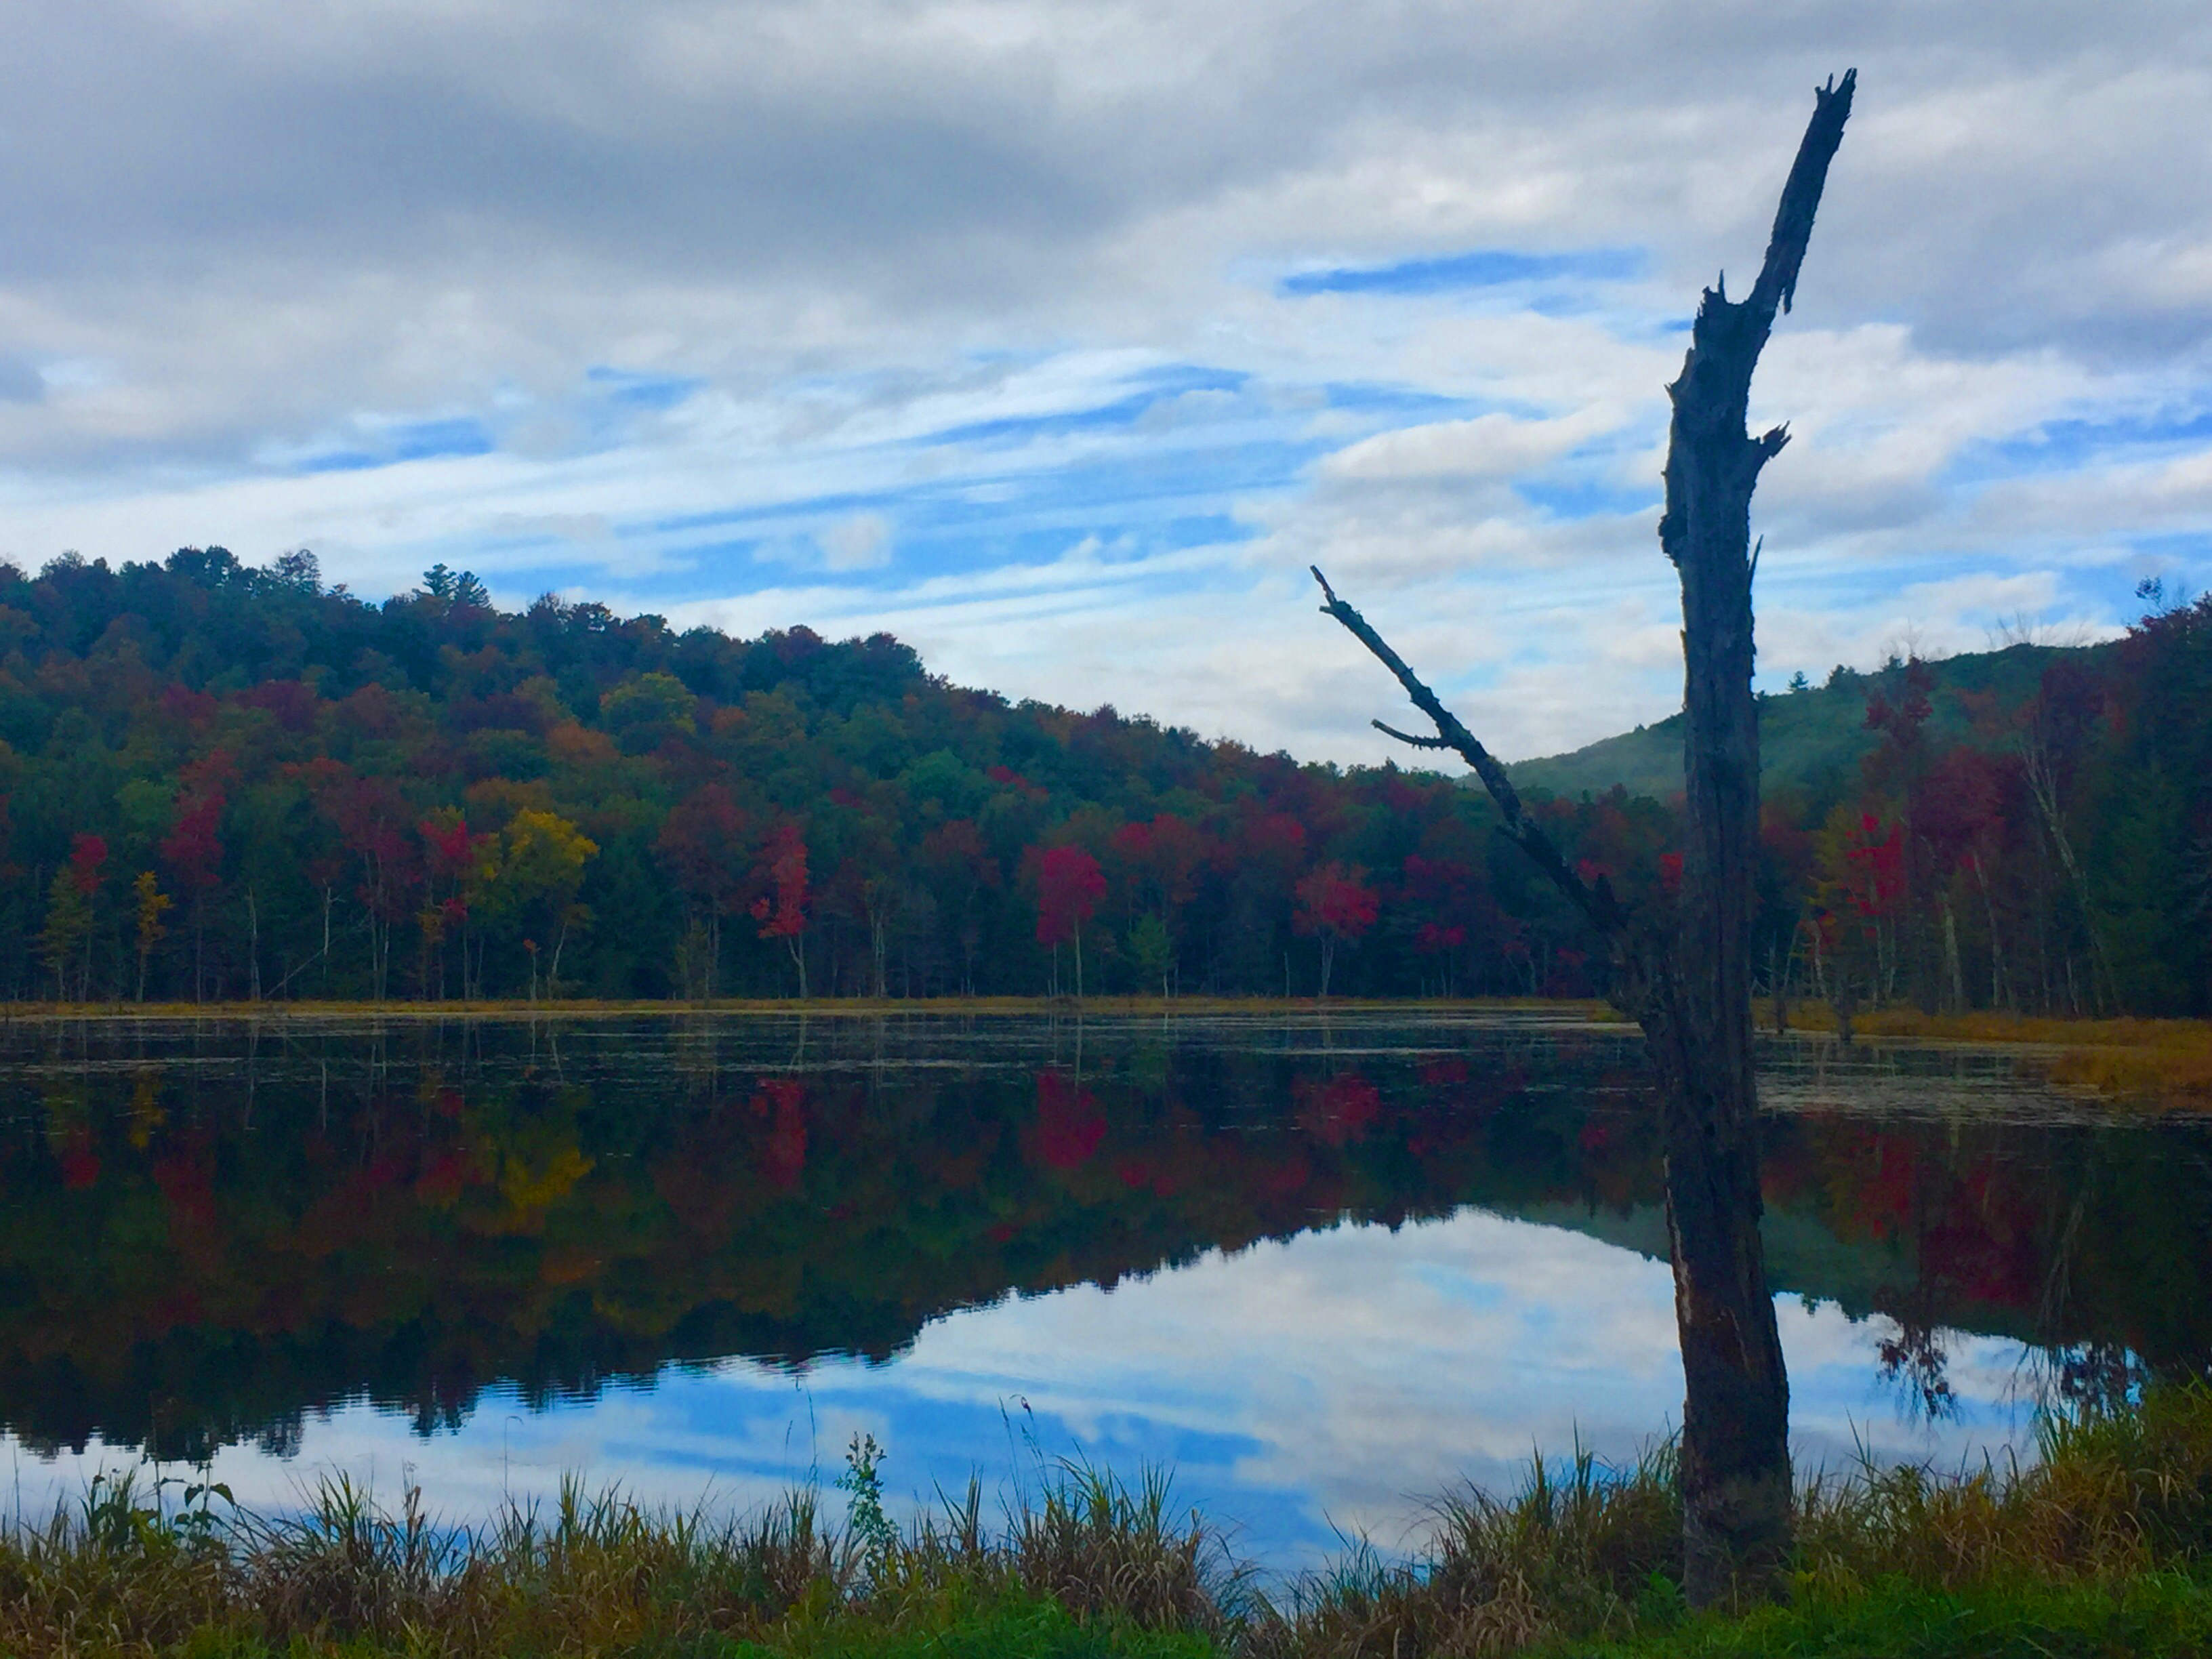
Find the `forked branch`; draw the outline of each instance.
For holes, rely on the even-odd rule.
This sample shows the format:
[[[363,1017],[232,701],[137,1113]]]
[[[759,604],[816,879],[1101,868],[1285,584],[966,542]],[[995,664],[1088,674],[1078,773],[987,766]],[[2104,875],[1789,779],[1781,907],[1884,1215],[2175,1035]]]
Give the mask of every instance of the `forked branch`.
[[[1309,566],[1326,599],[1321,610],[1338,621],[1394,674],[1415,707],[1435,724],[1436,736],[1424,736],[1401,732],[1378,720],[1371,722],[1376,729],[1417,749],[1455,750],[1475,771],[1503,816],[1506,833],[1596,928],[1609,936],[1620,933],[1628,921],[1605,877],[1588,884],[1566,862],[1554,844],[1525,810],[1503,766],[1444,705],[1356,609],[1338,597],[1317,566]]]

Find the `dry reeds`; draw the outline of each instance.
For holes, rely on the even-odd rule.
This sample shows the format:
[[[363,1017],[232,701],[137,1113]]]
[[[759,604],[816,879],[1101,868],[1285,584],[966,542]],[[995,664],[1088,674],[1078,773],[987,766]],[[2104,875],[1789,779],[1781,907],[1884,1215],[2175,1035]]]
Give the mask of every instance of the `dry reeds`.
[[[2115,1098],[2186,1109],[2212,1108],[2212,1021],[2122,1018],[2098,1019],[2023,1016],[1998,1011],[1930,1015],[1905,1007],[1856,1014],[1853,1028],[1862,1036],[1928,1042],[2011,1046],[2041,1051],[2034,1062],[2044,1076],[2062,1085],[2090,1089]],[[1791,1018],[1800,1030],[1833,1030],[1834,1018],[1824,1004],[1792,1004]]]
[[[1346,1561],[1293,1585],[1283,1607],[1271,1610],[1250,1635],[1255,1651],[1286,1659],[1421,1659],[1422,1656],[1508,1655],[1560,1637],[1624,1636],[1680,1607],[1680,1512],[1673,1447],[1667,1444],[1624,1469],[1604,1465],[1580,1447],[1562,1467],[1538,1455],[1521,1491],[1507,1499],[1468,1487],[1440,1499],[1430,1541],[1413,1559],[1388,1564],[1362,1541]]]
[[[1699,1652],[1760,1652],[1777,1618],[1817,1623],[1986,1613],[1990,1598],[2037,1617],[2120,1617],[2212,1629],[2212,1388],[2160,1389],[2126,1409],[2048,1421],[2034,1461],[1950,1475],[1871,1465],[1800,1483],[1791,1604],[1730,1622],[1687,1619],[1679,1589],[1680,1513],[1671,1447],[1616,1469],[1579,1449],[1562,1463],[1540,1460],[1510,1498],[1465,1489],[1438,1502],[1429,1541],[1409,1559],[1387,1560],[1359,1541],[1334,1566],[1264,1596],[1198,1516],[1176,1516],[1164,1476],[1147,1474],[1133,1489],[1089,1467],[1063,1467],[992,1528],[975,1483],[907,1529],[869,1524],[857,1490],[854,1526],[826,1525],[810,1492],[739,1521],[657,1511],[568,1482],[550,1506],[513,1504],[474,1530],[437,1526],[410,1492],[393,1515],[343,1478],[321,1485],[297,1516],[268,1519],[232,1511],[216,1490],[109,1476],[46,1524],[0,1537],[0,1651],[14,1656],[383,1656],[792,1655],[1054,1653],[1194,1659],[1210,1652],[1266,1659],[1454,1659],[1588,1644],[1657,1655],[1680,1633]]]
[[[14,1657],[274,1650],[492,1659],[492,1656],[723,1651],[741,1639],[813,1648],[846,1631],[890,1634],[1010,1604],[1053,1608],[1082,1625],[1203,1635],[1224,1632],[1236,1576],[1201,1523],[1171,1519],[1165,1478],[1148,1474],[1133,1492],[1105,1474],[1072,1469],[993,1530],[983,1522],[980,1489],[908,1532],[875,1538],[824,1524],[813,1492],[799,1491],[763,1513],[716,1522],[700,1511],[650,1512],[616,1491],[592,1492],[568,1480],[550,1507],[514,1502],[475,1529],[436,1525],[410,1487],[395,1515],[343,1474],[321,1482],[297,1515],[267,1518],[216,1503],[220,1489],[185,1487],[183,1503],[135,1472],[98,1477],[84,1501],[0,1540],[0,1650]]]
[[[2212,1561],[2212,1389],[2196,1384],[2156,1390],[2127,1410],[2045,1420],[2036,1459],[2017,1468],[1941,1474],[1923,1468],[1872,1465],[1799,1483],[1794,1593],[1832,1605],[1898,1586],[1946,1594],[2031,1584],[2121,1585],[2166,1572],[2199,1573]],[[1413,1560],[1387,1565],[1362,1545],[1339,1565],[1301,1583],[1246,1636],[1252,1650],[1278,1659],[1445,1659],[1505,1654],[1570,1641],[1627,1641],[1670,1631],[1686,1613],[1679,1587],[1680,1522],[1672,1449],[1662,1447],[1627,1468],[1609,1468],[1580,1450],[1562,1469],[1538,1457],[1522,1491],[1508,1500],[1471,1491],[1443,1502],[1431,1540]]]

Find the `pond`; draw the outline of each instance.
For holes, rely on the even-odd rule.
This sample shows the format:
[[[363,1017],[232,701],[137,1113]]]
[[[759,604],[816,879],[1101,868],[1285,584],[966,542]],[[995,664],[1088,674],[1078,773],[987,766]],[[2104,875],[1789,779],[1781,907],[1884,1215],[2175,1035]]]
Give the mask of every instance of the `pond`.
[[[1358,1013],[1321,1018],[746,1018],[9,1024],[0,1033],[0,1393],[17,1513],[35,1514],[140,1455],[204,1465],[257,1508],[283,1509],[320,1473],[343,1471],[393,1500],[408,1482],[456,1521],[576,1475],[662,1502],[744,1507],[836,1474],[855,1431],[888,1446],[887,1489],[906,1504],[966,1485],[1010,1498],[1065,1457],[1132,1475],[1157,1465],[1259,1561],[1291,1567],[1330,1554],[1350,1532],[1397,1547],[1455,1480],[1509,1485],[1534,1448],[1632,1457],[1679,1414],[1680,1395],[1655,1138],[1633,1031],[1527,1012]],[[1847,1463],[1860,1451],[1953,1463],[2029,1446],[2037,1404],[2212,1364],[2212,1124],[2130,1117],[2041,1086],[2009,1056],[1782,1039],[1762,1051],[1769,1260],[1791,1373],[1800,1463]]]

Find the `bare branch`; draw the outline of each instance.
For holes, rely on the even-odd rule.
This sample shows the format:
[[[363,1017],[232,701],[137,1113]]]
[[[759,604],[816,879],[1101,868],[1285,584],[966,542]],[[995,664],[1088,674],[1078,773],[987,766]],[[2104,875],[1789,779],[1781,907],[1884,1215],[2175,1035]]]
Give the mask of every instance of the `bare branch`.
[[[1310,567],[1327,600],[1321,610],[1338,621],[1394,674],[1416,708],[1435,723],[1438,735],[1433,738],[1414,738],[1374,721],[1381,730],[1419,747],[1454,750],[1475,770],[1502,815],[1507,834],[1596,928],[1609,936],[1625,930],[1627,920],[1607,883],[1593,889],[1568,865],[1549,838],[1527,813],[1504,768],[1443,703],[1355,608],[1340,599],[1316,566]]]
[[[1402,732],[1379,720],[1371,720],[1370,726],[1395,739],[1415,748],[1427,750],[1448,750],[1452,746],[1448,740],[1439,736],[1425,737]]]

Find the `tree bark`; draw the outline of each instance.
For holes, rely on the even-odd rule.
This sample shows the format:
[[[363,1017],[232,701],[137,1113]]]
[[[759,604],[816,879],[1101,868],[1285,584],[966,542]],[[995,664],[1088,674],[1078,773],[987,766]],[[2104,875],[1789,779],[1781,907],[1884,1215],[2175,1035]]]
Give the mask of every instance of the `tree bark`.
[[[1686,1390],[1680,1455],[1686,1597],[1699,1607],[1773,1589],[1790,1541],[1787,1377],[1764,1265],[1752,1039],[1751,923],[1759,842],[1759,738],[1751,681],[1754,654],[1749,505],[1761,469],[1788,441],[1782,428],[1753,439],[1745,427],[1750,380],[1778,310],[1789,308],[1826,175],[1851,106],[1855,73],[1816,92],[1816,107],[1784,188],[1760,275],[1746,301],[1729,302],[1723,283],[1704,294],[1682,373],[1668,389],[1673,408],[1660,543],[1681,577],[1685,665],[1685,844],[1681,888],[1672,915],[1627,913],[1603,877],[1586,884],[1524,811],[1503,769],[1316,569],[1330,613],[1386,665],[1437,730],[1433,738],[1377,727],[1417,747],[1455,750],[1474,769],[1500,809],[1508,834],[1612,944],[1615,1001],[1642,1024],[1657,1084],[1667,1170],[1668,1218]]]

